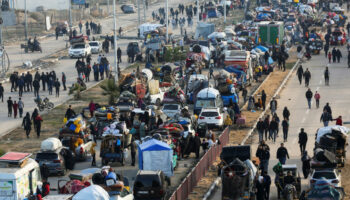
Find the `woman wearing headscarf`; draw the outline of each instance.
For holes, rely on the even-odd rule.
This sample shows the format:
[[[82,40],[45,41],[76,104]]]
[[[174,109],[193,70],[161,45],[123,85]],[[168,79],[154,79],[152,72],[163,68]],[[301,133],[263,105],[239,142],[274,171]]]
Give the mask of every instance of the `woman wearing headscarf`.
[[[29,135],[31,131],[31,124],[32,124],[29,112],[27,112],[25,117],[23,119],[22,126],[26,132],[27,139],[28,137],[29,139]]]
[[[302,168],[303,174],[305,179],[307,179],[308,175],[309,175],[311,166],[310,165],[311,158],[308,156],[307,151],[304,151],[301,159],[302,163]]]

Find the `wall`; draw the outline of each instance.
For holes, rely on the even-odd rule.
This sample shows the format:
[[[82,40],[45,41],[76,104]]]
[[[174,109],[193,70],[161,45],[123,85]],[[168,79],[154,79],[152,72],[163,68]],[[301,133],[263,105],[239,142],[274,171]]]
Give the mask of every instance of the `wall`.
[[[43,6],[45,10],[52,9],[61,10],[65,10],[69,9],[69,1],[71,0],[27,0],[27,8],[29,12],[32,12],[37,10],[35,9],[39,6]],[[15,1],[14,4],[15,9],[25,10],[24,9],[25,0],[13,0]]]

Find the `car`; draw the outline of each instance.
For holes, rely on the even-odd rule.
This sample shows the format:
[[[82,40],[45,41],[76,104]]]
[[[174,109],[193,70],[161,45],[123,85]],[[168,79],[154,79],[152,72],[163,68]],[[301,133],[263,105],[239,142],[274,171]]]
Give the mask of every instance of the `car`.
[[[223,114],[220,109],[221,108],[203,108],[200,113],[199,116],[198,120],[198,124],[205,123],[209,126],[207,127],[212,127],[222,129],[224,128],[224,122],[223,118],[224,118]]]
[[[322,179],[322,178],[326,181],[331,185],[335,187],[341,187],[341,175],[338,170],[339,169],[317,169],[313,171],[310,180],[310,187],[314,187],[313,186],[317,181]]]
[[[181,112],[181,105],[179,104],[173,103],[175,104],[164,104],[162,110],[163,113],[168,117],[173,118],[176,114],[180,114]]]
[[[168,89],[166,88],[162,87],[164,88],[159,88],[159,93],[151,95],[148,92],[145,97],[145,98],[148,103],[154,105],[160,106],[163,100],[165,91]]]
[[[166,197],[168,183],[165,176],[163,172],[159,170],[157,171],[153,171],[139,170],[136,176],[133,189],[134,199],[137,200],[143,199],[142,200],[148,199],[157,200],[155,199],[164,200]]]
[[[123,5],[122,4],[121,9],[123,12],[124,13],[126,14],[131,13],[135,13],[135,9],[134,5],[130,4],[125,4],[127,5]]]
[[[91,48],[89,44],[87,43],[79,43],[72,45],[69,49],[69,56],[72,58],[77,58],[88,57],[86,56],[91,55]]]
[[[53,151],[39,151],[36,156],[35,160],[39,163],[40,167],[44,164],[48,167],[50,174],[57,174],[63,176],[64,176],[66,172],[65,161],[63,156],[65,152],[63,152],[67,149],[63,148],[59,148]]]
[[[102,52],[102,44],[98,41],[90,41],[89,44],[91,48],[91,53],[97,54],[101,52]]]

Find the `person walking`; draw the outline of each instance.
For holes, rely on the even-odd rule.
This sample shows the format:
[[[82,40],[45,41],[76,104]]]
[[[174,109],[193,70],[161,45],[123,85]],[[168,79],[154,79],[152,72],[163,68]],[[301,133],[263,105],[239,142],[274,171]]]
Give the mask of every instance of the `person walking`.
[[[62,78],[61,79],[64,90],[65,92],[66,90],[66,76],[64,72],[62,72]]]
[[[342,116],[337,117],[339,118],[333,119],[336,120],[336,125],[341,126],[343,125],[342,118]]]
[[[264,90],[262,90],[261,94],[261,98],[263,110],[265,110],[266,106],[266,98],[267,98],[266,94]]]
[[[308,87],[309,86],[309,82],[311,78],[311,74],[309,70],[308,71],[308,67],[304,73],[305,87]]]
[[[300,148],[301,154],[305,151],[307,142],[308,141],[308,137],[306,132],[304,132],[304,128],[302,128],[301,127],[300,132],[298,136],[298,141]]]
[[[302,168],[303,174],[305,179],[307,179],[309,174],[310,174],[311,164],[310,165],[311,159],[308,155],[307,151],[304,151],[302,154],[302,159],[301,157],[302,164]]]
[[[335,46],[332,51],[333,64],[334,63],[336,63],[337,53],[337,49],[336,51]]]
[[[342,54],[340,50],[339,51],[339,47],[336,51],[336,55],[338,63],[340,63],[340,59],[342,56]]]
[[[56,97],[59,97],[60,87],[61,86],[58,78],[57,78],[54,84],[55,87]]]
[[[324,72],[325,84],[327,86],[329,86],[329,73],[328,66],[327,66]]]
[[[26,132],[27,139],[28,137],[29,139],[29,134],[30,136],[32,122],[31,121],[29,112],[27,112],[25,117],[24,117],[22,122],[22,126]]]
[[[328,58],[330,64],[332,60],[332,53],[330,52],[328,52]]]
[[[316,107],[318,110],[319,106],[320,100],[320,95],[317,90],[316,92],[315,90],[315,95],[314,96],[316,103]]]
[[[262,142],[258,147],[256,154],[256,157],[258,157],[260,162],[260,169],[263,171],[261,172],[268,171],[269,160],[270,158],[270,154],[268,146],[262,145],[263,143],[264,145],[264,141],[262,141]]]
[[[9,97],[7,101],[8,111],[8,117],[12,117],[13,102],[11,99],[11,97]]]
[[[48,79],[48,87],[49,95],[53,95],[52,94],[54,83],[54,81],[52,77],[50,76]]]
[[[14,118],[17,118],[18,106],[17,102],[15,101],[14,100],[13,107]]]
[[[270,103],[271,114],[273,115],[275,113],[277,109],[277,101],[274,96],[272,100]]]
[[[286,118],[284,118],[283,122],[282,120],[282,124],[283,136],[284,142],[287,142],[288,137],[289,123],[288,119]]]
[[[281,163],[283,166],[286,162],[287,157],[289,160],[289,155],[287,150],[284,146],[284,143],[281,143],[281,146],[278,148],[277,152],[277,156],[276,156],[280,163]]]
[[[94,80],[97,81],[99,80],[99,67],[97,63],[95,62],[93,66]]]
[[[267,171],[264,171],[263,178],[264,176],[264,200],[269,200],[270,191],[271,181],[271,177],[269,176]]]
[[[121,56],[122,58],[122,52],[120,48],[121,47],[118,47],[117,52],[117,57],[118,63],[122,63]]]
[[[4,97],[4,86],[3,88],[2,83],[0,83],[0,97],[2,102],[5,102],[3,101]]]
[[[274,143],[275,143],[277,135],[278,123],[276,121],[275,117],[272,117],[272,119],[270,123],[269,130],[269,140],[270,138],[273,142]]]
[[[21,98],[19,98],[18,105],[19,115],[21,119],[23,115],[24,105],[24,104]]]
[[[35,79],[33,82],[34,92],[34,96],[37,97],[39,96],[40,83],[38,79]]]
[[[306,97],[309,109],[311,109],[311,105],[313,94],[310,88],[309,87],[305,95]]]
[[[78,27],[79,25],[80,35],[82,32],[82,28],[83,26],[81,21],[80,20]]]
[[[332,117],[330,113],[327,112],[327,110],[324,110],[320,118],[320,120],[322,123],[323,121],[324,127],[327,127],[329,123],[329,121],[332,121]]]
[[[39,113],[35,118],[34,123],[35,123],[35,127],[37,134],[38,139],[40,137],[41,129],[41,125],[43,120],[41,116],[40,115]]]
[[[65,116],[67,119],[68,120],[76,116],[76,114],[74,110],[72,108],[70,104],[68,108],[66,111]]]
[[[132,141],[129,146],[130,146],[131,154],[131,166],[135,166],[135,162],[136,158],[135,160],[136,157],[137,145],[133,137]]]
[[[283,111],[283,118],[284,118],[288,120],[289,120],[290,114],[290,112],[286,106]]]
[[[261,119],[263,118],[259,118],[259,120],[257,124],[257,129],[259,136],[259,143],[263,141],[263,136],[265,129],[265,124],[263,120]]]
[[[302,80],[304,72],[303,69],[302,65],[301,65],[298,67],[297,74],[300,85],[302,84]]]
[[[327,58],[329,49],[329,45],[327,44],[324,46],[325,58]]]
[[[323,109],[324,110],[325,110],[331,115],[332,115],[332,111],[330,106],[328,102],[327,102]]]

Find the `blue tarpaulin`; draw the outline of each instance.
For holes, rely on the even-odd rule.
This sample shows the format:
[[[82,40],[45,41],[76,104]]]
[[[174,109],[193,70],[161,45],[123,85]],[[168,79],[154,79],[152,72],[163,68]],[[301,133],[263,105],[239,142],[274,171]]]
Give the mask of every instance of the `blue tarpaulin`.
[[[262,50],[260,51],[265,52],[269,50],[267,47],[259,45],[260,46],[256,46],[254,49],[254,50],[257,49]]]
[[[173,167],[172,163],[173,155],[173,150],[168,144],[161,141],[155,139],[151,139],[143,143],[138,146],[139,154],[139,169],[142,170],[149,170],[154,171],[159,170],[163,171],[165,175],[169,177],[173,175]]]
[[[72,4],[77,5],[85,5],[86,1],[87,0],[72,0]]]

